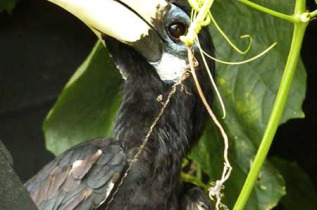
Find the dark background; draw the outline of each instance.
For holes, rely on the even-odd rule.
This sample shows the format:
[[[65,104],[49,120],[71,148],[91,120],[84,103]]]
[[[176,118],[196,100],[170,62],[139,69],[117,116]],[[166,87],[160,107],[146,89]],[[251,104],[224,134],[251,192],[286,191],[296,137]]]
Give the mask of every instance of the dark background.
[[[41,127],[46,115],[56,100],[64,85],[91,50],[96,40],[94,34],[83,24],[71,15],[56,6],[41,0],[21,0],[11,14],[5,13],[0,14],[0,138],[12,154],[14,161],[14,167],[23,182],[28,179],[53,157],[51,153],[45,150],[45,143]],[[281,126],[278,130],[270,155],[277,155],[288,160],[297,162],[302,169],[307,172],[313,181],[315,188],[317,188],[317,178],[316,174],[317,164],[316,158],[317,142],[317,83],[315,79],[317,75],[317,20],[313,20],[308,27],[302,50],[302,58],[308,74],[307,92],[303,107],[307,118],[292,120]],[[310,11],[317,8],[312,0],[308,3]]]

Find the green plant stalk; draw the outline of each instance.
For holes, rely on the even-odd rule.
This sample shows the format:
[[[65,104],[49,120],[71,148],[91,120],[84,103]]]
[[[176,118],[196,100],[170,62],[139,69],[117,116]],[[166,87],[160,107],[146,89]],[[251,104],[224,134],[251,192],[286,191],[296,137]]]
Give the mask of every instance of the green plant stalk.
[[[314,11],[310,13],[311,18],[317,16],[317,10]]]
[[[202,180],[202,171],[201,167],[197,165],[196,174],[196,178],[200,180]]]
[[[294,23],[299,22],[298,18],[278,12],[275,11],[262,6],[255,3],[251,2],[248,0],[237,0],[240,2],[244,4],[260,11],[271,15],[288,21]]]
[[[184,180],[182,181],[192,183],[202,188],[206,191],[208,190],[208,186],[199,179],[189,174],[182,172],[181,175],[181,180]]]
[[[242,189],[233,209],[234,210],[243,210],[246,204],[251,193],[260,171],[265,160],[277,129],[279,125],[280,120],[283,113],[292,82],[293,76],[295,72],[300,55],[300,51],[302,43],[306,28],[309,22],[309,18],[306,22],[297,21],[294,23],[295,27],[293,33],[292,41],[290,50],[284,72],[271,114],[269,121],[259,148],[252,166],[247,178]],[[300,17],[305,11],[306,0],[297,0],[296,3],[294,13],[294,17],[300,18]]]

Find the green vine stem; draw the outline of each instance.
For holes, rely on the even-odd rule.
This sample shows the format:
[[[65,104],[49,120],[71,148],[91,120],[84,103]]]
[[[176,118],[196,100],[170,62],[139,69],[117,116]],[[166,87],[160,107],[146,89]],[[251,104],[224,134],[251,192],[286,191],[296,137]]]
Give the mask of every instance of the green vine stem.
[[[294,15],[289,20],[294,23],[295,27],[293,33],[292,42],[285,69],[275,101],[271,115],[269,121],[259,148],[252,166],[250,171],[238,198],[233,209],[234,210],[243,210],[251,193],[258,176],[258,175],[265,160],[272,142],[284,110],[288,95],[290,90],[291,84],[297,65],[300,54],[300,51],[305,31],[310,19],[317,12],[309,13],[305,12],[306,0],[296,0]],[[266,11],[266,12],[273,15],[285,19],[287,19],[283,16],[276,15],[276,12],[272,13],[272,11]],[[244,2],[246,0],[238,0]],[[296,21],[292,20],[296,17]]]
[[[317,10],[314,11],[310,13],[310,17],[312,18],[316,16],[317,16]]]
[[[192,183],[202,188],[206,191],[208,190],[208,185],[207,185],[204,183],[198,178],[189,174],[182,172],[181,175],[181,179],[185,182]]]
[[[257,4],[249,1],[250,0],[237,0],[240,2],[244,4],[260,11],[271,15],[288,21],[295,23],[299,22],[298,18],[297,18],[293,16],[284,14],[267,8]]]

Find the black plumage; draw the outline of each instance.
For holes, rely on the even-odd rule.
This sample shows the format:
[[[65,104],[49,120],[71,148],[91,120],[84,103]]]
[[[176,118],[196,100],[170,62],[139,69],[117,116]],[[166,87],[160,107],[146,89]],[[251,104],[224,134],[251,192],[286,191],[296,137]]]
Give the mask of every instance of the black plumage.
[[[203,130],[207,116],[202,103],[196,90],[192,77],[185,79],[175,92],[160,119],[155,126],[143,151],[137,161],[132,163],[132,167],[122,184],[120,182],[153,123],[163,106],[158,97],[164,102],[176,81],[163,81],[153,64],[147,60],[147,56],[132,46],[129,46],[103,34],[102,38],[125,79],[123,90],[123,100],[115,122],[113,139],[96,139],[84,142],[68,150],[46,166],[35,176],[25,184],[32,198],[40,209],[123,209],[140,210],[144,209],[159,210],[176,210],[180,209],[189,210],[211,209],[208,198],[200,188],[182,183],[180,177],[182,159],[199,138]],[[155,22],[157,33],[165,40],[162,45],[163,51],[174,55],[178,58],[186,58],[187,48],[181,43],[170,39],[167,33],[161,31],[167,30],[164,24],[167,21],[174,21],[169,19],[162,22]],[[196,70],[199,80],[208,101],[211,102],[212,95],[207,74],[196,46],[194,52],[199,64]],[[213,46],[207,29],[203,29],[199,36],[202,48],[210,54],[214,54]],[[170,2],[188,13],[190,8],[185,1],[178,0]],[[208,66],[214,71],[214,63],[209,60]],[[177,16],[177,21],[183,17],[184,13]]]

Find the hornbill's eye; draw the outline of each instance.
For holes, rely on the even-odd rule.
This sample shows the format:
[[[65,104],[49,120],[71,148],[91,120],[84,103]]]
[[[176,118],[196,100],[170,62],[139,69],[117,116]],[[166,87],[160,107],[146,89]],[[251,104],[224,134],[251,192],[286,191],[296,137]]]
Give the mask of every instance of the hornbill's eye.
[[[168,27],[168,33],[171,38],[176,41],[178,41],[181,36],[185,35],[185,34],[187,31],[187,27],[184,23],[180,22],[175,22],[171,23]]]

